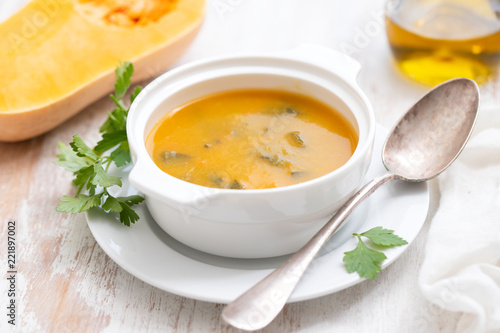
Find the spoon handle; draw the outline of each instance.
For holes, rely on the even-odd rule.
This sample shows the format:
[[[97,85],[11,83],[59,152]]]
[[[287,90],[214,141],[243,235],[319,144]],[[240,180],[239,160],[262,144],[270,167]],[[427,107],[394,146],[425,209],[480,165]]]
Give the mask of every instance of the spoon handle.
[[[370,195],[382,185],[399,177],[389,172],[371,180],[349,199],[325,225],[303,247],[269,275],[225,307],[222,313],[222,318],[228,323],[234,327],[250,331],[260,329],[266,326],[278,315],[309,265],[331,236],[357,205]]]

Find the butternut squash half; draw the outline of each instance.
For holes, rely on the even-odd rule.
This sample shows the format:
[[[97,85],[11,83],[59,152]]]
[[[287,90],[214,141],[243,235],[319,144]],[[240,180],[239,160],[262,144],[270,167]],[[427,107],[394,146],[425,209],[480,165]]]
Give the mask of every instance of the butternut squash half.
[[[114,82],[114,70],[120,61],[131,61],[135,66],[134,82],[154,76],[162,72],[180,56],[194,38],[202,23],[205,0],[34,0],[0,25],[0,112],[0,141],[20,141],[39,135],[59,125],[89,104],[112,90]]]

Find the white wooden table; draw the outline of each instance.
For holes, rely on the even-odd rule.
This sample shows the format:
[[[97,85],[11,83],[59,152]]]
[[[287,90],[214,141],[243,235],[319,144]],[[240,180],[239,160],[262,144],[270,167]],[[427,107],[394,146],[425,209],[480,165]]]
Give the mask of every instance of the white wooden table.
[[[16,327],[8,326],[6,314],[8,284],[5,277],[0,282],[0,332],[39,332],[234,332],[219,319],[223,305],[198,301],[174,295],[151,286],[125,272],[104,253],[91,235],[84,216],[62,214],[55,211],[59,196],[72,193],[71,175],[54,164],[58,141],[69,142],[73,134],[78,133],[88,141],[99,140],[98,128],[113,106],[108,97],[91,105],[81,113],[50,133],[22,143],[0,144],[0,266],[7,277],[7,223],[9,219],[17,221],[17,297],[18,307]],[[206,21],[198,38],[178,64],[213,55],[252,51],[270,51],[286,49],[302,43],[316,43],[339,50],[350,44],[351,55],[363,65],[358,81],[372,102],[378,122],[388,127],[428,89],[405,78],[394,67],[384,33],[381,12],[384,0],[360,0],[353,2],[334,0],[273,0],[208,0]],[[461,314],[445,312],[425,300],[418,289],[418,274],[423,259],[428,227],[439,198],[439,191],[435,183],[431,183],[432,202],[428,220],[417,238],[400,259],[382,272],[378,278],[321,298],[287,305],[284,310],[264,332],[453,332]],[[483,105],[500,104],[500,82],[498,77],[481,87]],[[0,17],[4,17],[9,4],[0,0]],[[360,38],[362,32],[369,34],[368,38]]]

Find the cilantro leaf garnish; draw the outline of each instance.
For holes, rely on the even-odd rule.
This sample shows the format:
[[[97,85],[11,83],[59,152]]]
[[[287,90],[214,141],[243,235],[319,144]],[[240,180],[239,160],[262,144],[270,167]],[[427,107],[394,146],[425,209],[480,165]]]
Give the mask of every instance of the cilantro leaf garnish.
[[[68,147],[59,141],[59,148],[60,154],[56,155],[59,160],[54,162],[74,174],[73,184],[78,187],[77,191],[74,197],[65,196],[60,199],[61,203],[55,209],[60,212],[71,213],[80,213],[88,210],[93,207],[100,207],[109,213],[119,213],[119,220],[128,227],[140,218],[131,207],[145,200],[142,196],[136,195],[125,197],[115,197],[108,192],[108,188],[115,186],[122,186],[121,178],[108,174],[108,169],[111,163],[115,163],[116,167],[121,167],[131,162],[130,152],[126,132],[126,123],[128,110],[122,99],[130,87],[133,71],[133,66],[130,62],[120,63],[115,72],[116,74],[115,94],[109,95],[116,105],[115,109],[108,114],[108,118],[100,128],[103,137],[92,150],[77,133]],[[131,103],[140,92],[142,88],[136,87],[131,96]],[[81,190],[87,190],[89,194],[81,194]],[[114,149],[108,156],[103,153]]]
[[[343,260],[346,268],[349,273],[357,272],[360,277],[364,277],[373,280],[381,270],[381,263],[387,258],[385,254],[379,251],[367,247],[361,238],[362,236],[368,238],[376,245],[388,248],[407,244],[407,241],[396,235],[395,235],[393,230],[385,229],[379,226],[378,226],[360,234],[352,234],[358,238],[358,245],[354,250],[344,253],[344,257]]]

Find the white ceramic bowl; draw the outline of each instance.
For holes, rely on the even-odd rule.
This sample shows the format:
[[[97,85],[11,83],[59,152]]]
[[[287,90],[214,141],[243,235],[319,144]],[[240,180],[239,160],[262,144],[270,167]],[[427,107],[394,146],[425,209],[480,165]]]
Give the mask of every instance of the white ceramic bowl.
[[[375,121],[371,105],[355,81],[361,65],[342,54],[319,46],[303,46],[281,53],[220,57],[196,62],[181,66],[157,78],[142,91],[131,107],[128,118],[127,131],[134,165],[129,177],[131,184],[144,193],[149,211],[160,227],[177,240],[200,251],[222,256],[242,258],[257,258],[277,256],[294,252],[307,242],[313,235],[361,184],[370,162],[375,130]],[[239,190],[209,188],[182,181],[161,171],[146,152],[145,140],[152,127],[170,110],[198,97],[222,91],[248,88],[264,88],[284,90],[311,96],[337,109],[353,124],[359,135],[359,143],[353,155],[344,166],[326,175],[300,184],[273,189]]]

